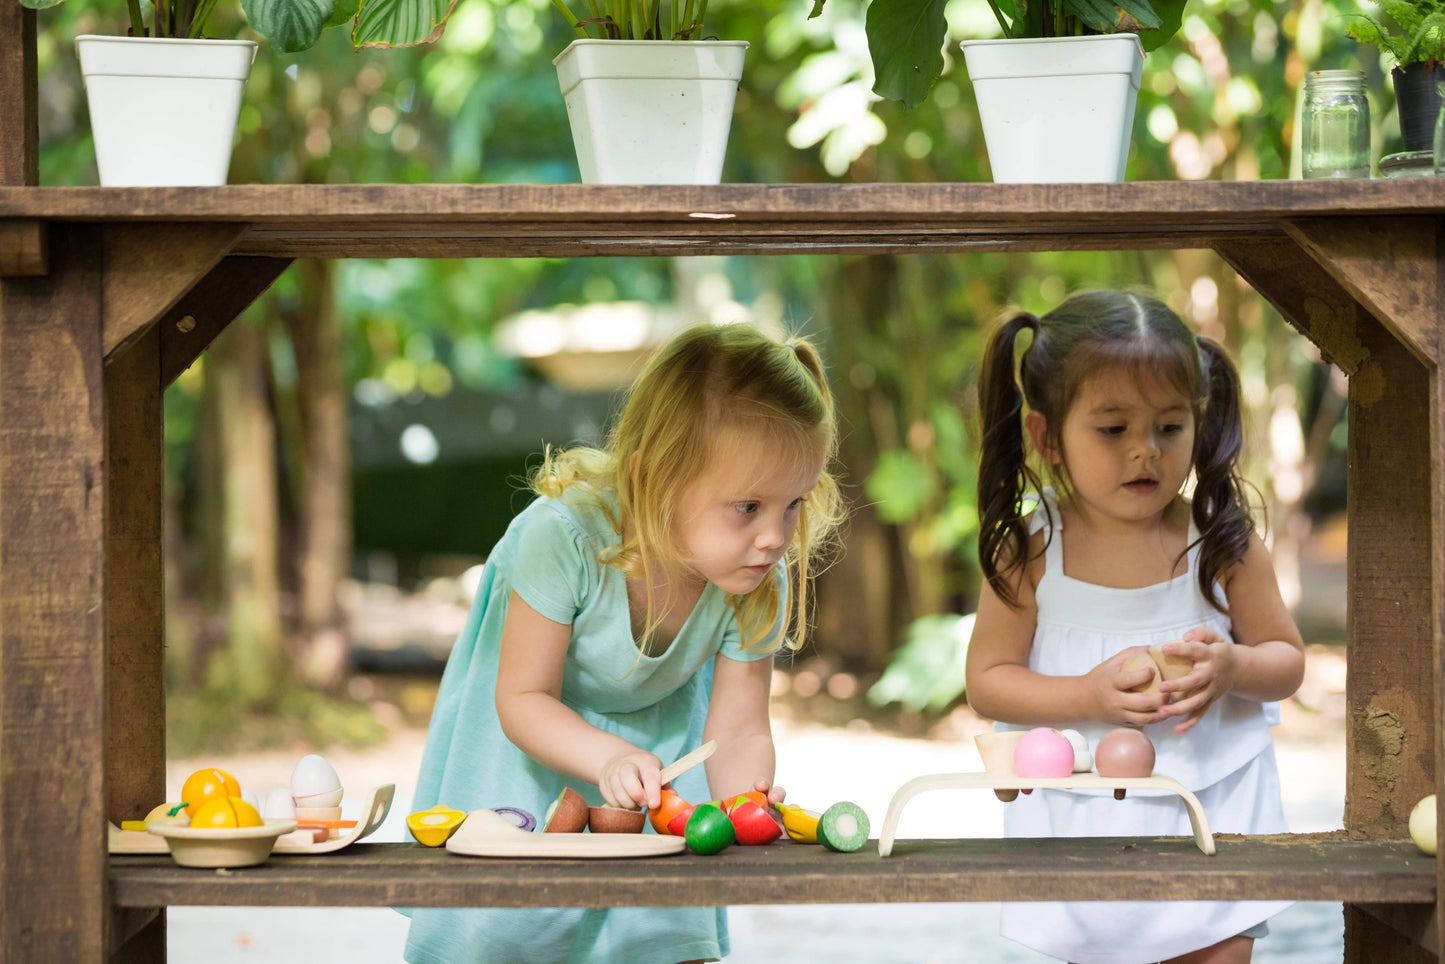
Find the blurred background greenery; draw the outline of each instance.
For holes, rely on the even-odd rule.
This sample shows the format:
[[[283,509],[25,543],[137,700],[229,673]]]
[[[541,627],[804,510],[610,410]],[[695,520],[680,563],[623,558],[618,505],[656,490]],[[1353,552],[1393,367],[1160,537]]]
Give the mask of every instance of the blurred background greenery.
[[[817,630],[799,665],[815,665],[842,695],[939,715],[962,698],[962,651],[976,591],[975,376],[983,332],[1010,305],[1042,313],[1076,287],[1151,287],[1201,332],[1226,343],[1241,365],[1249,410],[1249,475],[1261,492],[1285,595],[1300,600],[1302,547],[1344,507],[1344,378],[1210,251],[639,259],[297,262],[166,394],[169,733],[174,751],[276,741],[300,734],[311,744],[372,741],[400,717],[424,723],[430,704],[380,692],[373,668],[436,671],[468,601],[468,576],[525,500],[516,481],[543,444],[595,439],[648,340],[687,321],[738,318],[815,338],[824,350],[843,416],[842,464],[855,509],[845,551],[819,582]],[[547,0],[461,0],[436,45],[356,52],[339,30],[298,56],[261,46],[245,93],[231,183],[570,182],[578,175],[552,60],[572,36]],[[711,0],[708,22],[718,37],[751,41],[723,180],[741,182],[984,181],[989,175],[972,94],[953,41],[998,32],[986,3],[951,0],[945,72],[925,103],[911,111],[873,96],[861,1],[829,0],[822,17],[807,19],[812,0],[764,4]],[[1298,173],[1298,105],[1306,69],[1359,67],[1368,73],[1376,157],[1400,149],[1392,94],[1379,53],[1344,36],[1355,0],[1194,0],[1178,35],[1147,58],[1128,168],[1129,180],[1282,179]],[[74,0],[39,16],[43,185],[97,183],[73,37],[125,29],[120,3]],[[1311,642],[1339,642],[1339,626],[1301,616]],[[215,36],[250,35],[218,9]]]

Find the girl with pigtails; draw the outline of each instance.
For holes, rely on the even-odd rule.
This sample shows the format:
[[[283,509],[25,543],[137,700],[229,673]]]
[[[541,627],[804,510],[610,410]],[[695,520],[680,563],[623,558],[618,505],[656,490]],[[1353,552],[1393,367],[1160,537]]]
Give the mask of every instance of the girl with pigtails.
[[[1155,771],[1178,780],[1199,798],[1215,832],[1264,834],[1287,831],[1269,726],[1278,722],[1278,702],[1296,691],[1304,672],[1303,641],[1281,597],[1269,553],[1254,527],[1238,465],[1243,440],[1238,372],[1220,346],[1191,332],[1163,302],[1127,291],[1076,293],[1041,318],[1021,312],[1006,320],[990,339],[979,383],[983,430],[979,476],[980,560],[985,579],[966,663],[970,705],[1005,730],[1046,726],[1079,729],[1092,747],[1113,726],[1141,727],[1156,749]],[[1002,933],[1043,953],[1075,962],[1247,962],[1268,918],[1288,905],[1282,902],[1091,902],[1006,903]],[[1175,794],[1135,790],[1118,802],[1109,790],[1037,790],[1006,805],[1006,837],[1190,835],[1187,811]],[[1125,669],[1129,656],[1161,643],[1163,653],[1187,661],[1188,671],[1148,692],[1133,690],[1155,677],[1152,669]]]

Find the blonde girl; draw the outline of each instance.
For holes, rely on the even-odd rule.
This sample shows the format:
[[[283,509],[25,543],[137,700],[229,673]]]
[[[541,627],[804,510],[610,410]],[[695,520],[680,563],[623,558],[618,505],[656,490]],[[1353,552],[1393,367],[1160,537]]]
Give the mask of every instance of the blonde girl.
[[[1132,292],[1096,291],[1075,294],[1046,315],[1016,314],[996,331],[987,348],[981,378],[980,559],[986,577],[967,660],[967,692],[972,706],[1007,730],[1041,725],[1078,728],[1093,744],[1113,726],[1142,727],[1157,749],[1156,771],[1178,780],[1200,797],[1215,832],[1270,833],[1286,831],[1269,726],[1278,721],[1276,701],[1293,694],[1303,676],[1303,641],[1281,597],[1268,551],[1255,531],[1237,466],[1243,440],[1237,370],[1219,345],[1192,333],[1162,302]],[[1045,953],[1077,962],[1247,962],[1266,919],[1286,905],[1275,902],[1085,903],[1005,904],[1003,934]],[[1006,806],[1006,836],[1189,835],[1188,816],[1176,796],[1132,792],[1120,803],[1108,792],[1037,791]],[[1152,674],[1121,668],[1130,654],[1155,644],[1193,664],[1187,675],[1161,685],[1159,694],[1132,692]]]
[[[836,437],[833,404],[818,355],[806,341],[777,342],[745,324],[688,329],[660,350],[634,385],[604,447],[549,453],[531,479],[539,498],[518,515],[489,557],[468,621],[448,661],[428,734],[414,808],[443,803],[457,809],[517,807],[540,816],[566,785],[596,805],[657,807],[660,768],[712,738],[719,747],[706,766],[677,779],[678,794],[694,803],[756,789],[781,802],[768,714],[772,654],[794,631],[794,645],[806,626],[808,580],[842,515],[838,488],[829,470]],[[405,955],[410,962],[619,961],[656,964],[720,958],[729,952],[723,908],[620,908],[608,910],[415,910]]]

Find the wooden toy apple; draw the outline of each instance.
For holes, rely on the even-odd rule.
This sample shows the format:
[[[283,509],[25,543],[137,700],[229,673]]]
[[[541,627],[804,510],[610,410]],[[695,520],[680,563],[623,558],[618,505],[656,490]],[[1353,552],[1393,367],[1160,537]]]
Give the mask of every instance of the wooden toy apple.
[[[686,824],[684,836],[687,846],[695,853],[709,855],[718,853],[736,841],[736,833],[733,823],[716,802],[709,802],[696,806]]]

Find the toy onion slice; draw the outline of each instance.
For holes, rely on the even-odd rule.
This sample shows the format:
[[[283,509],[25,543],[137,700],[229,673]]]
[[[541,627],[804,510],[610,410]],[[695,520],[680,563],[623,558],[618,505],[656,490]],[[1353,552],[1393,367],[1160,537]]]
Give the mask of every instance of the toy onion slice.
[[[506,818],[520,829],[529,832],[535,830],[537,823],[536,818],[530,813],[522,809],[511,807],[498,807],[492,809],[496,813]]]
[[[843,852],[856,851],[867,842],[870,826],[868,818],[862,808],[850,802],[844,801],[835,804],[824,812],[818,823],[817,838],[821,844],[831,850]]]

